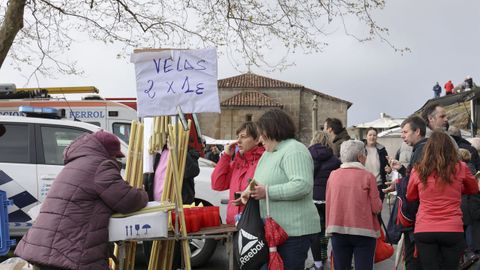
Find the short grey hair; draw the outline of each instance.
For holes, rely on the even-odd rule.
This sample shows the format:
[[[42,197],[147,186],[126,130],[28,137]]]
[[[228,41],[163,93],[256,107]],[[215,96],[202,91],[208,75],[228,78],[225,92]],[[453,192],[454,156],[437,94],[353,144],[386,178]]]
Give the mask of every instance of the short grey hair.
[[[340,158],[343,163],[350,162],[357,162],[358,160],[358,155],[361,154],[365,155],[365,146],[363,142],[358,140],[346,140],[341,144],[340,151]]]

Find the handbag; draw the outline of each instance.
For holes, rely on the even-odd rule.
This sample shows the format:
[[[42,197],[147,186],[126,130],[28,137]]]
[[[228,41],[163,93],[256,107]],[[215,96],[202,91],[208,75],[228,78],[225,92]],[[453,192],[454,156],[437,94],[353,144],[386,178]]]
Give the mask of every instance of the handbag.
[[[388,234],[384,233],[384,231],[387,232],[387,230],[383,221],[380,215],[378,215],[379,222],[383,226],[379,229],[381,234],[379,238],[377,238],[376,243],[376,247],[375,251],[374,262],[377,263],[387,259],[391,257],[394,253],[394,249],[392,245],[387,243],[387,242],[391,242],[389,240]]]
[[[233,250],[236,262],[241,270],[256,270],[268,262],[269,256],[269,249],[265,237],[264,224],[260,216],[259,205],[259,201],[252,198],[247,201],[245,208],[237,225],[237,231],[234,236]]]

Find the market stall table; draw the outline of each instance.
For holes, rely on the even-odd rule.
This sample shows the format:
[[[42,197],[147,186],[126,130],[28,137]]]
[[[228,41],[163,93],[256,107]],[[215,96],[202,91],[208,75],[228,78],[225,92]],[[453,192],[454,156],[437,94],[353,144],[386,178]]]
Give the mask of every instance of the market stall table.
[[[168,237],[148,238],[137,239],[140,241],[155,241],[153,240],[161,241],[165,240],[204,239],[217,239],[215,240],[225,239],[225,247],[227,252],[228,258],[228,262],[229,270],[234,270],[233,244],[233,235],[237,230],[236,226],[226,224],[222,224],[219,226],[202,228],[201,231],[188,233],[187,237],[183,238],[181,235],[175,235],[173,231],[169,231]],[[126,245],[119,244],[120,247],[124,247]],[[136,241],[136,239],[131,239],[128,241]],[[125,252],[120,252],[121,254]]]

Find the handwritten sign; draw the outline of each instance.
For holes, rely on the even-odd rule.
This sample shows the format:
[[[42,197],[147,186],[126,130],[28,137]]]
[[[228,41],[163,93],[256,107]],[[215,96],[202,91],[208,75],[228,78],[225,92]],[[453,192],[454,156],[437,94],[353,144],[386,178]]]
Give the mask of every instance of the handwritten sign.
[[[209,49],[189,50],[166,50],[144,51],[136,52],[132,55],[131,60],[135,65],[137,92],[137,109],[139,117],[166,115],[175,115],[178,105],[184,113],[215,112],[220,113],[220,108],[217,84],[217,64],[216,49],[210,47]]]

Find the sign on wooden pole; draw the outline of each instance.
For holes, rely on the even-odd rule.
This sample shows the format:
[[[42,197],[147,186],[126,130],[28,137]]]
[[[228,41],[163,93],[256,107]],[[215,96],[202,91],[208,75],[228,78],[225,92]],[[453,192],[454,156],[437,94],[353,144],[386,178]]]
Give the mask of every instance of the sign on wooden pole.
[[[216,112],[220,113],[220,109],[217,82],[217,56],[215,47],[206,49],[190,50],[136,50],[131,57],[131,62],[135,63],[135,68],[137,91],[138,113],[139,117],[167,115],[173,115],[177,114],[177,107],[180,107],[181,111],[185,113]]]

